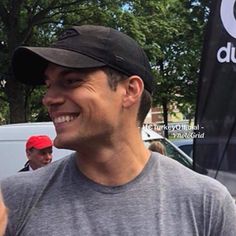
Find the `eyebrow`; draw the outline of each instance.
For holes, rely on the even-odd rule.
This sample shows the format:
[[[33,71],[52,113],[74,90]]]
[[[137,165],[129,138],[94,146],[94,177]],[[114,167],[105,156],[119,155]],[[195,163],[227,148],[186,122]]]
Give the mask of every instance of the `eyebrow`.
[[[61,75],[64,76],[65,76],[72,73],[80,73],[78,74],[83,73],[78,70],[74,69],[66,69],[62,71],[58,74],[61,76]]]
[[[89,73],[88,70],[82,69],[65,68],[63,68],[63,69],[63,70],[59,72],[59,77],[63,77],[68,75],[69,74],[74,73],[78,73],[80,75],[84,75],[84,76]],[[49,78],[44,72],[44,81],[49,80]]]

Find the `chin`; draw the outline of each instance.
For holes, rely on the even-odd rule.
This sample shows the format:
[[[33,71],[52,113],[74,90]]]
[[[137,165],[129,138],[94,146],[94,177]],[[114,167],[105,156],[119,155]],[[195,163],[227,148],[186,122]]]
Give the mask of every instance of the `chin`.
[[[65,148],[65,144],[64,144],[63,140],[57,137],[54,139],[54,145],[55,147],[60,149]]]
[[[54,145],[56,148],[63,149],[67,149],[77,151],[75,150],[80,150],[86,148],[90,148],[91,145],[89,144],[93,144],[104,139],[107,135],[107,131],[106,133],[102,132],[98,133],[92,132],[74,132],[68,133],[63,132],[65,133],[57,133],[57,135],[55,139],[54,140]]]
[[[70,139],[65,137],[63,137],[58,135],[54,140],[54,146],[59,149],[64,149],[75,150],[74,146],[76,145],[73,143],[76,143],[72,141],[70,137]]]

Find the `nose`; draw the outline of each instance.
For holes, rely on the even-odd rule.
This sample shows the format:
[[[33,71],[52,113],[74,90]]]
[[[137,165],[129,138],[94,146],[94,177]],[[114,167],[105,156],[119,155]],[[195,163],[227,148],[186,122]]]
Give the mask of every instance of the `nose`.
[[[52,153],[47,153],[44,155],[44,159],[51,162],[52,160]]]
[[[48,108],[53,105],[60,104],[62,104],[64,101],[63,94],[62,96],[62,91],[58,91],[55,89],[51,88],[47,90],[42,100],[42,103]]]

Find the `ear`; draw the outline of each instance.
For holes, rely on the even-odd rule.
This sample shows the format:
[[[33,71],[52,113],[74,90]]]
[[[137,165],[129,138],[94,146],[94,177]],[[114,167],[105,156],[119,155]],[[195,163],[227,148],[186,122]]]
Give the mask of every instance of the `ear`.
[[[126,91],[125,95],[123,99],[123,107],[125,108],[129,107],[138,102],[142,94],[144,87],[144,85],[142,79],[138,76],[134,75],[125,80]]]
[[[31,154],[30,150],[26,149],[26,154],[28,159],[30,160],[31,155],[29,154]]]

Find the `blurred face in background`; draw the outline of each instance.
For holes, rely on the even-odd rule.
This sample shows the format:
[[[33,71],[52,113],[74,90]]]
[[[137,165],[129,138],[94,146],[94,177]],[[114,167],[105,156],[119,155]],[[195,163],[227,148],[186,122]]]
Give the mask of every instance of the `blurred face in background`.
[[[6,228],[7,222],[7,210],[3,202],[3,200],[0,192],[0,236],[3,236]]]
[[[35,170],[48,164],[51,163],[52,159],[52,147],[48,147],[46,148],[40,149],[32,148],[28,150],[26,150],[28,159],[29,161],[30,167]]]

